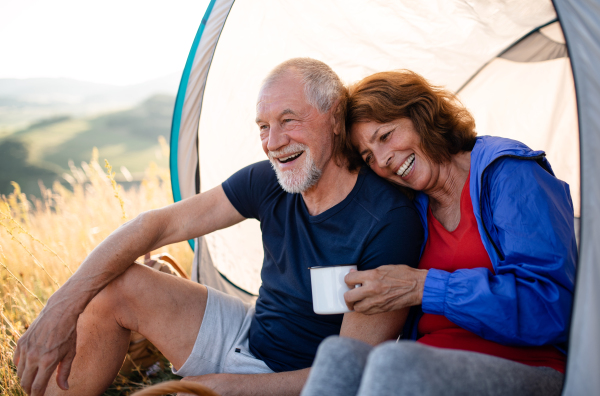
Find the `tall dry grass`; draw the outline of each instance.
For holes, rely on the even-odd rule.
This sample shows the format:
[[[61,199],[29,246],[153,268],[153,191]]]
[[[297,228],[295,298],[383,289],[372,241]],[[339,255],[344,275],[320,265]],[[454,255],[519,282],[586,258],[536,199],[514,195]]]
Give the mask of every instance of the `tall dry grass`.
[[[168,171],[151,163],[140,186],[125,190],[115,183],[111,168],[107,173],[99,164],[95,149],[91,161],[78,168],[71,164],[71,172],[63,176],[72,188],[56,183],[50,188],[41,187],[42,198],[28,200],[16,184],[13,194],[0,196],[0,395],[23,395],[12,361],[12,354],[18,339],[37,316],[48,299],[69,277],[93,248],[125,221],[134,217],[140,212],[164,206],[172,202]],[[118,378],[106,394],[129,394],[133,390],[154,381],[142,373],[133,379]],[[168,252],[189,271],[193,253],[186,243],[179,243],[160,250]]]

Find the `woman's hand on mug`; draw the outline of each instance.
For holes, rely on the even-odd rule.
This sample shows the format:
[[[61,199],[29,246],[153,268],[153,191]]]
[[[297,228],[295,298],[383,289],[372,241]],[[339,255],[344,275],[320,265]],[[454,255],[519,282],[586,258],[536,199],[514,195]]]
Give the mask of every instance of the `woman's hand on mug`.
[[[345,301],[349,309],[364,314],[374,314],[387,312],[421,304],[425,280],[428,272],[427,270],[420,270],[404,265],[385,265],[372,270],[360,271],[352,271],[345,276],[345,281],[351,290],[344,294]],[[362,286],[354,288],[357,284]]]

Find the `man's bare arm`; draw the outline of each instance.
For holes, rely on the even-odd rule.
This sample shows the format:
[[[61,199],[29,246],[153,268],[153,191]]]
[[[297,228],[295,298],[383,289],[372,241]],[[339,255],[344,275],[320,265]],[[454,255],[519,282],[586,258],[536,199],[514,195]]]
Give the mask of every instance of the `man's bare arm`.
[[[168,244],[193,238],[238,223],[244,219],[230,203],[220,185],[207,192],[157,210],[146,212],[121,226],[93,250],[70,279],[49,299],[47,304],[38,317],[19,341],[14,355],[14,359],[21,382],[26,391],[34,395],[42,394],[51,375],[59,364],[57,379],[58,385],[62,388],[69,387],[66,382],[75,352],[76,326],[78,318],[92,298],[113,280],[126,271],[136,258],[148,252]]]
[[[395,339],[399,336],[408,315],[410,309],[406,308],[401,310],[392,311],[373,315],[367,315],[354,312],[345,314],[340,332],[340,336],[352,338],[362,341],[374,346],[385,341]]]
[[[58,290],[63,293],[67,291],[81,293],[79,304],[84,306],[105,286],[121,274],[141,255],[169,244],[194,238],[238,223],[244,219],[228,200],[221,185],[209,191],[163,208],[142,213],[134,219],[124,224],[112,233],[90,253],[73,276]]]

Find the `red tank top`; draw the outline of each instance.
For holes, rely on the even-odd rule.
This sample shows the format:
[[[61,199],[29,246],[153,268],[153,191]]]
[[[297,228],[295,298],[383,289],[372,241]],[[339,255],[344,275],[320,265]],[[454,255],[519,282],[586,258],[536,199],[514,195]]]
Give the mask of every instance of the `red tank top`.
[[[469,187],[470,173],[461,193],[460,206],[461,218],[458,227],[452,232],[447,231],[443,226],[433,215],[429,206],[427,216],[429,236],[418,269],[427,269],[434,268],[450,272],[460,269],[465,269],[481,267],[494,271],[491,261],[482,243],[472,205]],[[418,325],[419,342],[436,347],[464,350],[488,354],[532,366],[541,366],[550,367],[564,373],[566,356],[551,345],[539,347],[513,347],[486,340],[458,326],[442,315],[424,314]]]

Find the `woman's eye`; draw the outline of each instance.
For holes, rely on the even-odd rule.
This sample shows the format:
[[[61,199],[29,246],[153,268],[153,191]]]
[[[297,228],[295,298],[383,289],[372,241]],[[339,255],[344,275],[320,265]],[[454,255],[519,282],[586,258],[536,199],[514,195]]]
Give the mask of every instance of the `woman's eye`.
[[[388,139],[391,134],[391,130],[390,132],[388,132],[384,134],[380,137],[380,141],[384,142]]]
[[[372,160],[372,154],[367,155],[364,159],[365,163],[369,166]]]

